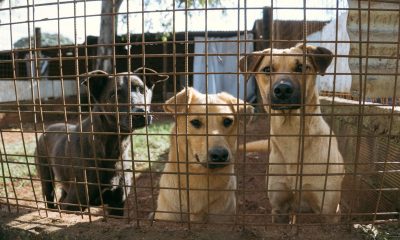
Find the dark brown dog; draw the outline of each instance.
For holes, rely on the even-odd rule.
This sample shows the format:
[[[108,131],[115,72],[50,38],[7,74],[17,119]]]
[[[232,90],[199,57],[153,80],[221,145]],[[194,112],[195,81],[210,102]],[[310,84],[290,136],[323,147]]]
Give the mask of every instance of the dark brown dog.
[[[102,71],[95,71],[90,73],[88,78],[84,83],[88,88],[89,95],[95,105],[91,111],[91,116],[84,119],[81,125],[58,123],[49,126],[39,140],[35,155],[35,161],[38,167],[38,173],[42,183],[42,190],[48,208],[55,208],[55,202],[60,204],[60,209],[74,211],[83,210],[91,205],[109,204],[108,214],[113,215],[123,215],[124,200],[129,193],[132,179],[131,161],[123,161],[124,151],[129,151],[130,133],[135,129],[141,128],[151,123],[151,119],[149,105],[151,100],[154,84],[160,81],[166,80],[168,76],[158,74],[153,70],[146,68],[141,68],[139,73],[152,74],[146,76],[142,79],[132,73],[121,73],[113,77]]]

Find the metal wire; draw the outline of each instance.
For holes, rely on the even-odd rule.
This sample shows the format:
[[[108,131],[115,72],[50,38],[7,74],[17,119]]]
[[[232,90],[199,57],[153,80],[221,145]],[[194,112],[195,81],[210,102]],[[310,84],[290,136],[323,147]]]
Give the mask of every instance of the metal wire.
[[[133,9],[132,2],[126,1],[126,11],[93,14],[88,11],[87,4],[100,1],[58,1],[46,3],[30,1],[17,6],[8,0],[8,7],[0,8],[0,15],[5,12],[10,20],[0,22],[0,28],[9,28],[9,39],[14,43],[18,26],[27,25],[27,46],[19,49],[12,45],[0,53],[0,82],[11,89],[1,89],[0,104],[0,203],[6,205],[9,212],[32,209],[48,217],[54,212],[64,219],[75,213],[92,222],[94,216],[107,220],[111,217],[108,212],[113,209],[105,192],[120,187],[125,193],[130,190],[123,216],[115,217],[134,223],[138,226],[162,222],[156,219],[154,213],[179,214],[183,228],[190,229],[197,225],[209,222],[193,221],[195,214],[206,214],[209,218],[233,216],[235,221],[223,221],[215,223],[242,228],[254,226],[267,227],[282,225],[273,223],[269,193],[286,191],[268,188],[272,177],[295,178],[294,188],[290,190],[294,197],[293,214],[306,220],[292,223],[295,228],[308,225],[333,225],[361,223],[380,224],[399,220],[400,150],[398,75],[400,26],[395,26],[398,36],[395,40],[374,37],[376,15],[398,14],[399,6],[397,2],[358,2],[357,6],[343,7],[337,2],[335,7],[314,7],[302,0],[304,7],[281,7],[272,0],[269,8],[252,7],[249,1],[239,2],[234,6],[213,6],[206,0],[204,6],[195,8],[187,1],[178,6],[175,0],[170,8],[151,9],[141,0],[140,9]],[[272,72],[264,79],[269,83],[267,92],[256,92],[257,101],[242,103],[238,100],[214,105],[215,94],[209,90],[214,84],[213,77],[234,77],[230,85],[237,88],[230,94],[239,96],[243,89],[245,99],[250,85],[240,85],[244,80],[239,69],[225,71],[222,67],[226,58],[235,57],[237,65],[240,59],[257,55],[247,51],[247,46],[265,44],[269,47],[292,46],[296,44],[332,46],[333,70],[324,75],[333,79],[330,89],[320,86],[320,102],[308,104],[307,87],[301,87],[300,111],[289,111],[291,117],[299,118],[298,131],[289,134],[271,131],[273,118],[284,116],[288,112],[271,110],[272,81],[281,75],[301,79],[298,84],[305,86],[310,75],[305,69],[300,72]],[[131,79],[136,76],[132,70],[142,66],[155,69],[157,73],[140,72],[137,76],[147,80],[160,74],[169,75],[169,80],[153,87],[153,102],[132,103],[132,88],[128,94],[129,103],[120,100],[119,77]],[[209,151],[215,146],[212,139],[216,136],[226,139],[235,138],[235,145],[232,150],[234,173],[220,173],[211,169],[195,171],[193,169],[204,167],[196,154],[190,154],[197,149],[192,139],[202,139],[195,144],[203,145],[206,164],[211,161]],[[90,85],[90,73],[98,61],[111,60],[113,69],[107,75],[113,82],[116,103],[100,102],[80,84],[85,81]],[[322,208],[317,214],[301,212],[303,197],[311,192],[321,194],[323,209],[329,193],[341,191],[341,223],[312,222],[313,217],[335,217],[324,213]],[[250,105],[255,105],[254,122],[228,133],[215,132],[211,127],[217,117],[234,117],[235,121],[248,118],[250,113],[226,112],[215,113],[212,109],[245,108]],[[87,22],[89,18],[111,16],[114,35],[111,44],[97,44],[98,37],[88,36]],[[268,157],[275,143],[271,139],[296,139],[297,163],[275,163]],[[54,142],[48,139],[56,134],[64,136],[66,146],[72,146],[76,135],[88,141],[81,144],[81,152],[76,154],[70,147],[64,156],[49,157],[33,150],[43,142],[39,139],[43,136],[44,148],[49,155]],[[175,98],[173,113],[164,112],[165,101],[183,91],[188,98],[196,76],[204,76],[204,102],[180,103]],[[173,20],[170,35],[161,40],[158,34],[148,33],[145,17],[153,14],[170,14]],[[235,31],[211,31],[211,11],[231,11],[237,14]],[[138,114],[132,109],[150,105],[154,111],[144,113],[145,118],[154,117],[153,125],[146,125],[140,130],[125,133],[121,127],[126,116],[132,120]],[[236,200],[234,213],[213,212],[214,193],[233,192]],[[122,152],[124,138],[129,140],[129,159],[111,157],[107,154],[116,149],[108,149],[96,144],[97,139],[110,139],[117,135],[117,149]],[[307,143],[319,138],[328,139],[326,149],[322,149],[324,158],[309,164],[306,159]],[[157,210],[157,197],[161,189],[177,193],[177,208],[173,211]],[[56,42],[53,46],[42,45],[39,24],[55,20]],[[357,25],[358,37],[351,33],[350,40],[340,38],[340,12],[351,14],[347,21]],[[248,24],[251,13],[255,11],[269,11],[268,19],[262,19],[266,32],[239,27]],[[330,127],[328,133],[307,133],[306,119],[323,117]],[[281,57],[286,59],[298,58],[304,62],[314,56],[310,53],[296,54],[286,53],[262,53],[265,61],[272,62]],[[329,10],[336,11],[332,20],[312,24],[306,10]],[[342,189],[332,189],[328,179],[342,174],[331,172],[330,166],[341,165],[346,169]],[[374,80],[379,78],[392,79],[390,91],[381,96],[373,94]],[[242,151],[236,151],[243,143],[261,139],[268,140],[263,152],[249,153],[245,144]],[[73,43],[65,46],[61,42],[64,20],[73,20]],[[204,14],[204,32],[190,32],[190,15],[197,13]],[[302,20],[280,20],[273,10],[302,10]],[[304,178],[324,176],[324,188],[311,190],[303,187]],[[84,196],[77,196],[76,201],[64,202],[65,194],[59,191],[59,186],[65,184],[75,187],[64,191],[84,191]],[[108,119],[115,116],[116,130],[97,131],[95,119]],[[333,35],[327,39],[308,39],[310,35],[327,27],[331,23],[335,25]],[[37,19],[37,8],[52,6],[57,7],[57,17]],[[236,188],[213,188],[216,175],[234,180]],[[176,186],[160,188],[159,183],[162,174],[176,175]],[[117,36],[116,21],[117,17],[126,16],[126,29],[123,36]],[[194,133],[191,121],[195,117],[205,119],[203,133]],[[330,157],[337,139],[344,163],[337,163]],[[337,91],[341,78],[350,77],[355,84],[345,91]],[[141,17],[141,27],[136,34],[131,32],[131,20],[135,14]],[[39,185],[48,182],[54,190],[54,199],[48,199]],[[51,173],[49,179],[42,179],[37,173],[40,167],[59,170]],[[274,165],[295,169],[296,174],[272,172]],[[226,52],[211,48],[217,44],[235,44],[236,48]],[[73,16],[61,16],[61,10],[67,4],[74,4]],[[78,23],[83,18],[85,42],[79,43]],[[195,178],[206,177],[206,187],[192,187]],[[110,163],[121,164],[130,163],[133,167],[118,169],[103,166]],[[111,55],[97,56],[97,48],[112,47]],[[27,20],[19,20],[12,15],[17,10],[26,10]],[[104,177],[122,175],[123,182],[103,182]],[[177,165],[176,172],[162,172],[166,162]],[[158,142],[169,146],[162,154],[154,155]],[[324,173],[309,173],[305,170],[311,166],[324,168]],[[374,68],[375,61],[387,62],[387,71]],[[63,124],[65,130],[49,130],[48,126],[56,122]],[[263,74],[262,69],[248,69],[248,74],[259,77]],[[157,132],[152,128],[166,123],[171,130]],[[396,54],[383,51],[378,55],[375,48],[396,48]],[[186,118],[183,132],[171,126],[182,124],[177,119]],[[205,68],[199,70],[193,60],[203,58]],[[348,60],[350,73],[340,69],[342,62]],[[221,69],[212,67],[212,58],[219,58]],[[176,146],[176,154],[166,156],[172,143]],[[321,113],[309,113],[306,109],[320,107]],[[49,158],[46,164],[35,162],[34,158]],[[124,177],[133,174],[132,184],[127,185]],[[339,50],[341,45],[351,46],[346,54]],[[204,112],[190,112],[194,107],[205,107]],[[205,193],[205,199],[194,199],[198,192]],[[59,172],[73,172],[64,180]],[[92,146],[90,156],[85,151],[85,144]],[[294,31],[301,32],[300,39],[289,34]],[[84,4],[83,15],[78,12],[78,4]],[[196,204],[204,203],[206,207],[198,211]],[[185,24],[182,32],[176,31],[179,24]],[[82,128],[85,121],[90,121],[90,128]],[[299,29],[281,29],[291,24]],[[196,45],[204,46],[204,53],[197,50]],[[47,74],[43,74],[44,63],[48,64]],[[54,201],[56,208],[49,208],[48,203]],[[71,211],[69,207],[78,207],[80,211]],[[249,38],[251,33],[262,38]],[[182,13],[185,21],[178,22]],[[398,7],[394,10],[388,3]],[[263,83],[257,79],[256,86]],[[228,128],[221,123],[221,128]]]

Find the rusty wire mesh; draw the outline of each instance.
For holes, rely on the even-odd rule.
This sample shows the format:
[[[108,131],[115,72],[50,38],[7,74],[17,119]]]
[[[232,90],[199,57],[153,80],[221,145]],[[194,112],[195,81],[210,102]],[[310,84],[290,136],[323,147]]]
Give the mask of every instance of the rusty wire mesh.
[[[341,192],[341,204],[340,221],[333,224],[373,223],[398,221],[400,208],[400,169],[398,72],[399,56],[399,4],[395,2],[371,1],[340,1],[332,5],[320,6],[283,7],[272,1],[267,8],[255,7],[247,1],[239,1],[229,7],[206,4],[196,8],[183,1],[166,9],[153,9],[142,0],[140,9],[129,8],[131,1],[124,1],[125,12],[110,12],[111,16],[126,16],[123,34],[115,34],[110,45],[97,44],[98,37],[88,35],[86,21],[102,15],[89,13],[87,4],[100,1],[30,1],[16,6],[10,1],[0,6],[0,13],[10,18],[0,23],[0,27],[8,30],[9,45],[0,52],[0,101],[0,205],[9,212],[29,209],[46,216],[51,212],[57,212],[61,218],[68,218],[71,213],[79,214],[91,221],[93,217],[109,218],[109,209],[124,211],[123,215],[117,216],[139,225],[153,222],[157,213],[177,214],[187,227],[204,222],[188,216],[199,214],[233,217],[216,223],[240,226],[266,226],[273,225],[268,183],[272,177],[293,178],[299,183],[312,176],[301,174],[308,163],[304,161],[304,153],[314,139],[328,139],[328,146],[315,154],[322,155],[336,150],[331,147],[336,138],[344,162],[339,164],[345,167],[344,179],[340,189],[332,189],[325,183],[323,189],[305,189],[299,184],[292,188],[293,198],[313,192],[324,195],[336,191]],[[320,102],[309,103],[304,86],[300,105],[305,109],[316,107],[321,108],[321,113],[293,112],[298,118],[299,131],[287,133],[275,131],[270,119],[284,115],[286,111],[272,111],[270,103],[261,101],[269,98],[269,93],[253,88],[253,99],[247,96],[248,85],[238,67],[239,59],[266,48],[288,48],[298,43],[328,47],[334,56],[330,69],[323,78],[318,78],[320,91]],[[123,130],[120,120],[128,116],[130,120],[141,115],[132,111],[132,104],[114,94],[116,101],[111,105],[92,98],[83,82],[89,78],[99,59],[110,60],[112,68],[108,73],[111,89],[119,88],[118,76],[130,77],[136,75],[147,81],[155,73],[127,73],[144,66],[169,76],[168,80],[154,85],[152,102],[135,103],[135,107],[151,106],[152,110],[145,117],[153,116],[153,124],[134,131]],[[299,151],[292,166],[297,168],[297,174],[269,171],[273,165],[267,152],[276,147],[269,140],[265,151],[253,153],[235,150],[245,142],[270,138],[283,139]],[[231,80],[232,94],[238,96],[244,88],[243,99],[252,102],[244,103],[238,100],[227,102],[216,101],[212,92],[206,91],[207,97],[189,104],[189,90],[183,90],[184,101],[173,100],[169,106],[164,103],[187,86],[203,85],[204,89],[212,89],[210,79],[221,75]],[[34,158],[45,157],[51,153],[35,153],[36,145],[51,146],[61,138],[65,138],[64,147],[80,138],[87,142],[80,142],[81,152],[52,158],[51,163],[36,162]],[[215,146],[228,148],[230,159],[226,172],[209,168],[207,152]],[[236,29],[229,31],[213,31],[211,26],[216,19],[210,19],[207,15],[220,10],[236,13],[235,23]],[[166,34],[149,33],[144,20],[160,13],[170,14],[172,23]],[[178,208],[172,211],[156,211],[159,190],[176,190],[177,198],[163,201],[178,201]],[[293,207],[298,225],[321,224],[322,219],[312,220],[314,216],[333,218],[333,214],[299,212],[299,204]],[[307,132],[304,118],[323,117],[331,128],[327,133]],[[232,212],[216,212],[209,207],[222,192],[227,192],[228,199],[234,199]],[[55,44],[43,45],[41,39],[45,36],[37,26],[42,22],[54,22]],[[113,199],[115,187],[120,187],[120,191],[130,190],[124,205],[116,207],[106,199]],[[191,31],[189,23],[190,14],[203,15],[204,31]],[[175,187],[159,187],[161,174],[179,176]],[[64,24],[72,25],[74,40],[66,45],[61,42]],[[15,47],[17,31],[23,25],[28,27],[24,47]],[[309,20],[308,13],[320,10],[331,11],[331,19]],[[278,13],[292,10],[300,11],[301,20],[281,20]],[[216,57],[222,66],[229,56],[235,70],[230,72],[214,67],[211,62]],[[57,13],[54,18],[40,19],[35,11],[48,6]],[[130,33],[129,18],[133,15],[141,17],[141,30]],[[54,187],[54,199],[45,199],[42,189],[41,181]],[[46,179],[38,174],[38,167],[50,167],[59,171]],[[249,16],[256,13],[260,16],[252,29],[238,27],[242,24],[249,26]],[[227,133],[213,132],[212,127],[225,129],[231,119],[235,128]],[[106,56],[96,55],[98,47],[111,47],[113,54]],[[131,181],[111,182],[110,175],[132,176]],[[75,191],[82,192],[80,197],[64,203],[65,195]],[[237,47],[224,52],[209,48],[217,44]],[[215,181],[234,181],[229,188],[214,186]],[[255,107],[255,113],[231,111],[251,105]],[[179,166],[175,171],[162,172],[166,162]],[[115,129],[104,128],[102,118],[112,119]],[[74,8],[73,15],[62,16],[63,9],[67,4]],[[341,174],[328,172],[328,165],[323,161],[314,165],[326,166],[325,178]],[[30,20],[22,21],[12,16],[19,10]],[[55,131],[45,127],[57,122],[64,126]],[[255,119],[247,125],[235,123],[251,116]],[[304,70],[299,72],[303,86],[309,75]],[[54,136],[57,132],[59,137],[41,142],[40,135]],[[88,145],[100,148],[92,155],[85,150]],[[205,204],[204,213],[194,212],[198,203]],[[280,71],[269,74],[269,81],[276,76],[289,73]],[[205,187],[194,185],[201,178],[207,179]],[[283,53],[266,54],[264,58],[274,59]],[[130,167],[115,170],[115,164],[125,164]],[[55,208],[50,208],[44,203],[56,200]],[[63,183],[71,184],[70,189],[59,190]],[[199,61],[204,61],[204,69],[195,68]],[[202,163],[198,154],[205,155],[206,164]],[[300,56],[304,60],[314,54],[308,53]],[[237,142],[224,144],[230,138],[236,138]],[[84,41],[78,41],[78,35],[83,33]],[[203,52],[196,48],[199,44],[204,46]],[[252,72],[262,76],[260,68]],[[175,29],[178,24],[183,26],[183,31]],[[197,192],[204,194],[191,200]],[[192,153],[199,145],[200,153]],[[107,182],[102,182],[101,176],[106,176]],[[196,80],[196,76],[202,76],[204,80]],[[261,81],[253,82],[258,88]],[[194,113],[188,109],[201,109]],[[286,168],[291,164],[281,162]],[[349,38],[341,37],[345,32]]]

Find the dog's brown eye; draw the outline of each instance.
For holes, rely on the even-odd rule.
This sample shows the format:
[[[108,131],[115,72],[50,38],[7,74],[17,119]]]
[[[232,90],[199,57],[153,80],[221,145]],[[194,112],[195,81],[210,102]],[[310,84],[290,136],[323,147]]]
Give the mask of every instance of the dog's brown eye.
[[[190,122],[192,126],[196,128],[200,128],[202,125],[201,121],[197,119],[193,119],[195,120],[191,120]]]
[[[226,127],[228,127],[232,125],[233,121],[231,118],[225,118],[223,121],[223,125]]]
[[[303,72],[303,65],[302,64],[298,64],[296,67],[295,72],[299,72],[299,73]]]
[[[269,66],[265,67],[263,70],[263,72],[268,73],[272,72],[271,71],[271,67]]]
[[[139,85],[135,86],[132,86],[132,87],[131,91],[136,92],[140,92],[138,93],[144,94],[144,87],[142,86],[137,86]]]

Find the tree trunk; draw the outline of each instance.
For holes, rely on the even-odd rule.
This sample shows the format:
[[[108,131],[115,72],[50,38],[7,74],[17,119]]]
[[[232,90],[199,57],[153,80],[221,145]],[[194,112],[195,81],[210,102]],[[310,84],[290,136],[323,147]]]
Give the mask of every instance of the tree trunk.
[[[100,29],[100,34],[98,40],[99,46],[97,52],[97,56],[99,57],[96,61],[96,69],[105,71],[109,73],[113,71],[115,64],[113,57],[115,50],[115,37],[117,33],[118,18],[117,14],[121,5],[123,0],[102,0],[101,22]]]

